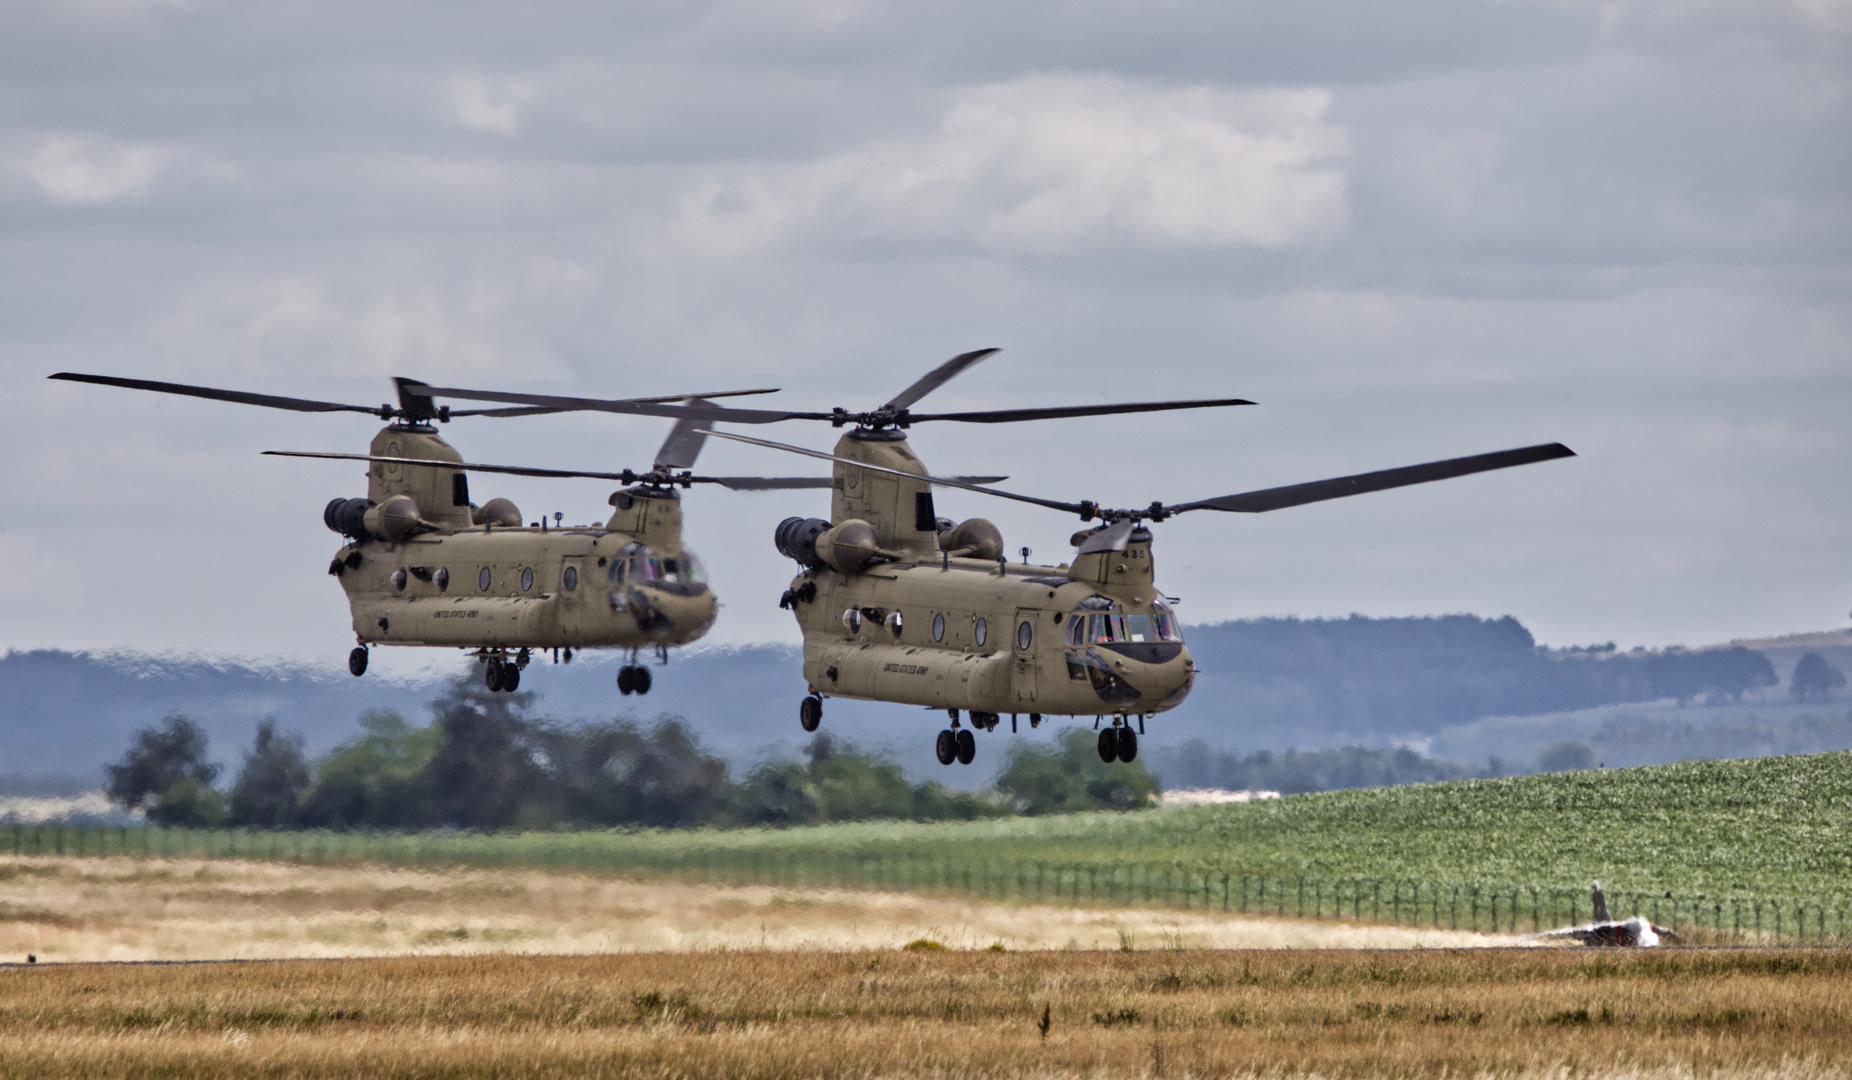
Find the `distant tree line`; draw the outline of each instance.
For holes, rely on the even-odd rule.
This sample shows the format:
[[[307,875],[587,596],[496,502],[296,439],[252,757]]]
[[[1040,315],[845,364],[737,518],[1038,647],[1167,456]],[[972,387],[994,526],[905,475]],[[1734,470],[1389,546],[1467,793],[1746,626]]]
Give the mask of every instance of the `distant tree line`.
[[[460,828],[486,830],[604,827],[785,826],[874,819],[930,821],[1097,810],[1130,810],[1150,806],[1159,788],[1142,763],[1101,763],[1091,731],[1071,729],[1052,745],[1025,741],[1014,743],[990,792],[975,794],[909,780],[898,764],[820,733],[809,741],[801,760],[767,761],[735,780],[726,761],[704,749],[684,721],[667,716],[648,727],[623,719],[591,724],[563,724],[530,715],[531,694],[490,694],[468,679],[454,684],[432,705],[432,722],[416,727],[394,712],[374,711],[361,716],[359,734],[312,763],[301,739],[264,720],[227,791],[213,786],[221,770],[209,762],[206,736],[196,723],[179,715],[139,732],[121,762],[108,767],[106,792],[119,805],[165,825],[267,828],[384,829]]]
[[[1188,638],[1196,656],[1222,658],[1200,678],[1194,697],[1211,699],[1227,715],[1264,719],[1270,728],[1300,731],[1312,736],[1427,733],[1492,716],[1521,716],[1649,700],[1739,700],[1745,693],[1777,684],[1775,668],[1764,654],[1742,647],[1700,650],[1621,651],[1608,645],[1556,651],[1538,646],[1530,632],[1515,619],[1454,615],[1422,618],[1264,619],[1193,627]]]

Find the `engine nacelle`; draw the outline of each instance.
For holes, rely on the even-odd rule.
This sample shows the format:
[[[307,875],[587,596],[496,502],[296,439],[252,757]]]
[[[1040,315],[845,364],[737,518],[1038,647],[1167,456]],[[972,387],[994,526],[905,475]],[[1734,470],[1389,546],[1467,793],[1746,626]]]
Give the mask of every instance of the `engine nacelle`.
[[[819,555],[816,544],[817,539],[830,528],[829,522],[820,519],[791,517],[780,523],[775,532],[775,543],[778,551],[809,569],[821,568],[826,564]]]
[[[1004,541],[999,528],[987,519],[972,518],[940,533],[938,539],[941,549],[950,553],[970,558],[994,561],[1002,556],[1004,551]]]
[[[365,514],[376,505],[371,499],[363,498],[342,499],[338,498],[328,502],[324,512],[324,523],[331,530],[357,541],[368,539],[370,535],[366,527]]]
[[[515,503],[505,498],[494,498],[477,508],[472,509],[471,516],[472,522],[477,525],[489,525],[503,527],[520,527],[522,523],[522,515]]]
[[[869,522],[858,519],[850,519],[826,530],[815,539],[814,548],[818,557],[831,568],[845,575],[853,575],[876,556],[887,554],[879,548],[875,531]]]
[[[426,526],[421,516],[417,503],[408,495],[396,495],[366,511],[363,518],[366,531],[377,538],[393,542],[402,540]]]

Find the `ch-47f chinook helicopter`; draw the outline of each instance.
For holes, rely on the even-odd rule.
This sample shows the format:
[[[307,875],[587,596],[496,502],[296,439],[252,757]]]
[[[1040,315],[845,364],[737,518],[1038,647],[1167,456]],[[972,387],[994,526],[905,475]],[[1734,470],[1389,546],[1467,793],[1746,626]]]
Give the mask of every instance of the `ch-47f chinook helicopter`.
[[[788,412],[703,405],[660,407],[705,421],[758,424],[805,418],[850,427],[830,454],[703,428],[706,434],[833,462],[831,519],[787,518],[775,532],[778,549],[803,567],[780,601],[794,612],[804,636],[804,674],[811,690],[798,709],[802,728],[816,731],[827,696],[890,702],[946,711],[951,724],[936,737],[941,763],[970,763],[977,753],[971,727],[994,732],[1003,713],[1028,715],[1032,727],[1049,715],[1111,716],[1098,741],[1102,759],[1132,761],[1145,718],[1181,704],[1193,685],[1195,669],[1174,614],[1155,582],[1150,524],[1193,510],[1260,512],[1574,455],[1562,444],[1542,445],[1178,504],[1119,510],[1090,502],[1064,502],[1002,491],[965,478],[933,478],[908,446],[906,428],[927,421],[990,423],[1253,404],[1240,398],[930,414],[912,413],[912,404],[997,349],[956,356],[875,411]],[[996,525],[979,517],[956,524],[935,514],[930,488],[936,484],[1061,510],[1101,524],[1071,537],[1078,550],[1071,562],[1047,567],[1008,560]],[[438,394],[540,407],[622,410],[594,399],[442,389]]]
[[[348,657],[351,674],[364,674],[372,645],[447,646],[473,650],[491,690],[514,691],[534,654],[548,650],[569,662],[575,649],[628,649],[631,661],[617,673],[621,693],[647,693],[651,672],[635,660],[647,648],[666,661],[667,649],[699,639],[712,626],[718,606],[697,558],[683,543],[679,490],[701,482],[748,490],[828,486],[828,478],[702,477],[689,472],[705,438],[697,420],[681,417],[648,471],[585,472],[471,464],[437,434],[435,424],[462,416],[521,417],[566,410],[536,407],[452,411],[436,404],[431,387],[415,380],[397,379],[399,405],[361,406],[108,376],[59,373],[52,378],[305,412],[362,412],[389,422],[373,439],[369,454],[274,452],[290,456],[367,461],[367,497],[334,499],[324,510],[324,523],[345,539],[328,568],[345,590],[358,643]],[[611,495],[612,516],[600,525],[549,528],[544,518],[526,525],[514,503],[502,498],[471,504],[466,472],[547,477],[582,477],[615,481],[628,486]],[[773,391],[751,390],[618,401],[608,411],[661,416],[664,404]]]

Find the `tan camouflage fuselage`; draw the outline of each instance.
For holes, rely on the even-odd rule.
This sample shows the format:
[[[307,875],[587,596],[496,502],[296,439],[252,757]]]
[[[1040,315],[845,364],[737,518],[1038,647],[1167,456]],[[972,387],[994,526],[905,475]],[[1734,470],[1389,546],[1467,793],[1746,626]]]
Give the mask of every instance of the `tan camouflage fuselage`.
[[[373,535],[342,547],[330,567],[348,596],[356,638],[365,645],[453,646],[496,649],[639,648],[687,644],[703,636],[713,623],[718,603],[682,543],[680,501],[672,489],[634,488],[612,494],[613,515],[604,525],[549,527],[544,523],[502,525],[474,519],[463,474],[456,469],[375,462],[368,469],[368,499],[382,505],[395,496],[410,496],[428,527],[396,541]],[[462,457],[429,427],[395,424],[376,435],[370,454],[460,463]]]
[[[809,570],[794,579],[787,597],[804,635],[804,676],[817,694],[969,711],[977,714],[1142,715],[1170,709],[1187,697],[1196,670],[1155,581],[1149,532],[1136,530],[1123,551],[1087,554],[1055,567],[949,555],[940,540],[959,536],[933,519],[928,483],[838,464],[835,469],[831,522],[866,521],[873,529],[877,546],[894,558],[873,560],[847,573],[831,565]],[[923,474],[924,470],[899,431],[857,431],[839,440],[836,455]],[[1099,640],[1113,634],[1143,619],[1147,640]],[[1165,641],[1149,630],[1160,616],[1168,620]]]

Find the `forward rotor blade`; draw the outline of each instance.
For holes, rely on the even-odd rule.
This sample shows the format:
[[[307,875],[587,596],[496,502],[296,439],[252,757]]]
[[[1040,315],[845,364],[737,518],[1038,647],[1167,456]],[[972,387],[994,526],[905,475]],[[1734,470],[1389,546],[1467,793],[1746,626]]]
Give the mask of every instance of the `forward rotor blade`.
[[[936,485],[972,491],[976,492],[1078,514],[1087,513],[1081,504],[1061,502],[1007,492],[952,478],[937,477],[858,461],[826,453],[775,442],[710,430],[708,435],[757,446],[784,451],[882,473],[918,480],[924,480]]]
[[[1125,550],[1128,538],[1139,523],[1130,519],[1117,522],[1095,533],[1081,544],[1076,553],[1082,555],[1103,552],[1117,552]]]
[[[236,391],[150,380],[133,379],[65,372],[48,375],[50,379],[128,388],[302,412],[354,412],[378,415],[382,412],[381,406],[363,406]]]
[[[714,422],[728,422],[750,424],[770,423],[793,418],[830,419],[831,413],[800,413],[733,409],[720,406],[697,406],[672,404],[690,400],[775,392],[771,389],[693,394],[631,399],[604,399],[433,387],[428,390],[433,396],[508,403],[559,411],[603,411],[623,414],[667,417],[672,419],[693,418]]]
[[[987,348],[960,354],[933,370],[889,401],[883,408],[897,411],[905,409],[975,364],[1000,351],[996,348]]]
[[[565,470],[436,461],[425,459],[325,452],[263,451],[263,455],[338,460],[348,460],[449,469],[458,471],[494,473],[545,478],[584,478],[609,480],[631,484],[640,478],[636,472],[618,473]]]
[[[809,489],[824,489],[832,487],[834,480],[830,477],[774,478],[759,477],[713,477],[706,478],[731,490],[752,491]],[[963,484],[985,484],[1006,481],[1006,476],[987,477],[981,476],[960,476],[953,479]]]
[[[453,418],[469,416],[510,417],[557,414],[570,410],[542,407],[512,407],[508,408],[464,410],[451,410],[447,415]]]
[[[1165,509],[1173,513],[1202,509],[1255,513],[1533,463],[1577,455],[1563,444],[1551,443],[1283,487],[1261,490],[1170,506]]]
[[[910,414],[905,422],[948,421],[978,423],[997,423],[1062,418],[1231,406],[1252,405],[1256,402],[1244,399],[1200,399],[1165,402],[1125,403],[1108,405],[1000,410],[937,414]]]

